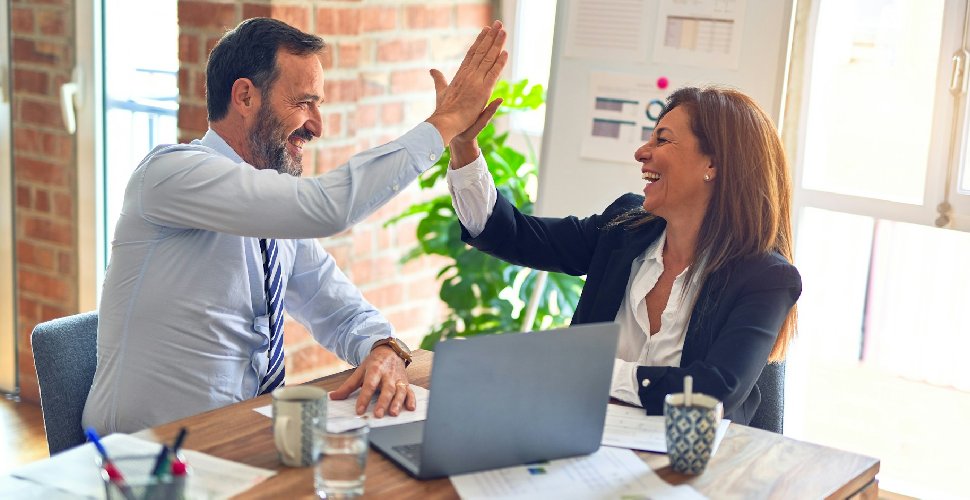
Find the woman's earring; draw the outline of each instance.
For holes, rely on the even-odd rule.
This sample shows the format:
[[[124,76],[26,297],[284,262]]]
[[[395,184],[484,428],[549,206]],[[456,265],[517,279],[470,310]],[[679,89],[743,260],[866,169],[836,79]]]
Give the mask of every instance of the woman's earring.
[[[705,174],[703,179],[708,182],[712,179],[711,178],[709,174]]]

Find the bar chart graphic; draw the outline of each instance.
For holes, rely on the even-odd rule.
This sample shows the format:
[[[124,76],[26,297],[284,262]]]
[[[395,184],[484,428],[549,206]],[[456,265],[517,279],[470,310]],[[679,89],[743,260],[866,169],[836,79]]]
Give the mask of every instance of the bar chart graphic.
[[[664,44],[668,47],[712,54],[727,54],[731,52],[734,27],[734,20],[690,17],[671,16],[666,19]]]

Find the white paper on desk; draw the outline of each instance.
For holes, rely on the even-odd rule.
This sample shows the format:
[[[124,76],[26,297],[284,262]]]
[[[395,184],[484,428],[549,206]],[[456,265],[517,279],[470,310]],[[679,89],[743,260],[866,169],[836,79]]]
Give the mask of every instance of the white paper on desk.
[[[664,416],[646,416],[643,409],[610,404],[607,409],[605,426],[602,441],[602,445],[653,452],[666,453],[666,444]],[[712,455],[716,452],[727,431],[730,420],[722,419],[716,432]]]
[[[632,451],[618,448],[602,447],[591,455],[455,476],[449,478],[460,497],[466,500],[477,499],[528,500],[539,499],[617,499],[621,498],[665,500],[705,498],[688,485],[673,487],[664,481]]]
[[[402,410],[398,416],[392,416],[386,413],[382,418],[374,418],[373,409],[377,398],[376,394],[364,414],[368,416],[370,427],[382,427],[426,420],[429,394],[428,390],[411,383],[410,387],[416,396],[416,409],[412,411]],[[344,400],[327,400],[327,411],[328,429],[339,431],[339,424],[333,421],[357,416],[355,407],[358,390],[353,393]],[[267,417],[272,418],[272,405],[267,405],[253,410]]]
[[[37,499],[42,498],[45,500],[75,500],[76,496],[66,491],[64,491],[48,486],[39,484],[32,481],[7,475],[0,478],[0,491],[5,498],[22,499]]]
[[[89,497],[103,498],[104,488],[96,460],[98,453],[91,442],[56,455],[48,459],[28,464],[11,472],[12,476],[32,481],[38,484],[70,492],[75,495]],[[191,472],[187,485],[187,498],[227,498],[243,492],[277,473],[275,471],[258,468],[214,457],[197,451],[183,450]],[[125,434],[112,434],[101,440],[110,456],[137,455],[152,455],[160,453],[161,445]]]
[[[193,450],[184,450],[185,460],[191,468],[191,475],[188,482],[189,498],[227,498],[235,496],[246,491],[276,474],[276,471],[256,467],[220,458]]]

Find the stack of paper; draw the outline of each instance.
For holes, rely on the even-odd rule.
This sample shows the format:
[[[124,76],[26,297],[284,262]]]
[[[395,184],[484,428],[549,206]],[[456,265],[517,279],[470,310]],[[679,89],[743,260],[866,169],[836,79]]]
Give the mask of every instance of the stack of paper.
[[[647,416],[642,408],[627,407],[611,404],[607,408],[606,419],[603,437],[601,443],[605,445],[661,453],[667,453],[666,444],[664,416]],[[716,432],[712,455],[716,452],[727,431],[730,420],[722,419]]]
[[[664,481],[632,451],[602,446],[596,453],[586,456],[454,476],[449,478],[462,499],[540,500],[545,499],[569,500],[630,499],[677,500],[693,500],[706,498],[688,485],[672,486]]]
[[[429,394],[428,390],[414,384],[410,386],[416,397],[416,409],[412,411],[402,410],[398,416],[392,416],[386,413],[381,419],[373,417],[373,411],[377,396],[376,394],[365,412],[371,427],[382,427],[426,420]],[[347,418],[357,416],[355,407],[357,395],[356,391],[344,400],[327,400],[327,411],[328,429],[338,431],[335,425],[342,421],[347,423]],[[253,410],[272,419],[272,405],[267,405]]]

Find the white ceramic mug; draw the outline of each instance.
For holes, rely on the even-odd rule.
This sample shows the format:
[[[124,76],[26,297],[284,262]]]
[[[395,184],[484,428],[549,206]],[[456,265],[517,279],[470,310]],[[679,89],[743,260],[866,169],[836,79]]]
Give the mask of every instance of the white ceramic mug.
[[[273,404],[273,430],[275,444],[281,461],[285,466],[302,467],[313,465],[316,461],[314,445],[314,425],[325,425],[327,392],[322,388],[307,386],[281,387],[272,392]]]

